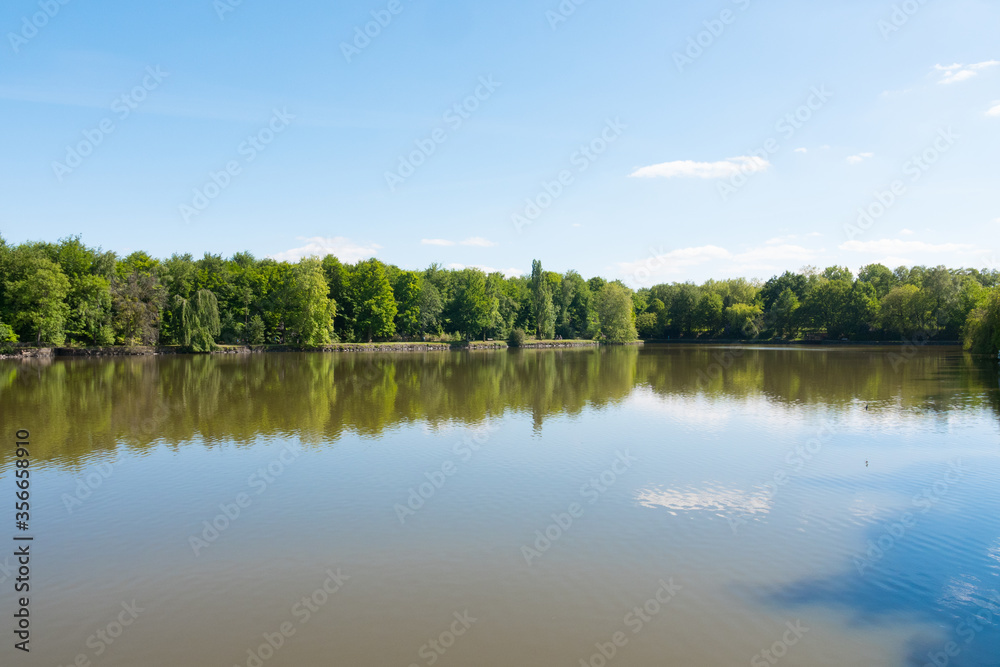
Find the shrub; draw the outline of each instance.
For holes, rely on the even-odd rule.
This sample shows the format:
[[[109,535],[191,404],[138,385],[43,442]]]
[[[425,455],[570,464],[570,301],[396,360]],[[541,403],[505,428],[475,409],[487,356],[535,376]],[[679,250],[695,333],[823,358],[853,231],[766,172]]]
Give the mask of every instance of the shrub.
[[[518,328],[514,328],[510,333],[507,340],[507,343],[510,348],[519,348],[523,346],[526,337],[524,329]]]

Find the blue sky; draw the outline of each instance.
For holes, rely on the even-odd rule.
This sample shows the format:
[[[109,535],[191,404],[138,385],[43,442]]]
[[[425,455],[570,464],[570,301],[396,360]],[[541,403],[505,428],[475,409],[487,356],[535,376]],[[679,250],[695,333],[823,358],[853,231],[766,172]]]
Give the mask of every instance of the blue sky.
[[[85,242],[123,253],[142,248],[156,255],[249,252],[288,259],[330,251],[351,262],[372,255],[410,269],[436,262],[526,272],[537,257],[547,269],[622,278],[634,286],[740,275],[762,278],[809,264],[859,267],[873,261],[995,267],[1000,225],[996,157],[1000,151],[1000,6],[982,0],[808,3],[752,0],[670,3],[635,0],[512,0],[506,3],[428,0],[378,0],[359,2],[179,0],[169,3],[68,0],[7,0],[0,9],[0,132],[0,232],[10,242],[83,234]]]

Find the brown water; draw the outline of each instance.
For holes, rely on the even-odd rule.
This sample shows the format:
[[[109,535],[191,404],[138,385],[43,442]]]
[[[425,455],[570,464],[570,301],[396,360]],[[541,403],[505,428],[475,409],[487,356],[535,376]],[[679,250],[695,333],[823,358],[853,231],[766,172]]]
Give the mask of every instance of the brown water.
[[[9,630],[0,649],[0,665],[283,665],[623,665],[1000,665],[1000,397],[995,366],[977,364],[957,349],[803,349],[649,346],[639,349],[356,355],[292,354],[0,363],[0,411],[6,444],[0,450],[0,542],[14,537],[14,432],[29,428],[32,456],[31,653],[16,651]],[[0,612],[13,627],[13,548],[0,554]]]

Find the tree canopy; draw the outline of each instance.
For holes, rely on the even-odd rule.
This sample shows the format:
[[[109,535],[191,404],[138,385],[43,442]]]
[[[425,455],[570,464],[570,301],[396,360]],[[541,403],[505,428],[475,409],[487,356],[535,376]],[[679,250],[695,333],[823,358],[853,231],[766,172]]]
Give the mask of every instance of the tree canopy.
[[[539,339],[579,338],[626,342],[636,339],[844,337],[855,340],[965,339],[971,350],[996,353],[1000,272],[923,266],[889,268],[880,264],[865,265],[855,277],[846,266],[789,271],[763,282],[742,278],[653,285],[635,291],[618,281],[545,270],[536,259],[529,275],[513,276],[471,268],[446,269],[434,264],[422,271],[401,268],[373,258],[350,264],[331,255],[288,262],[239,253],[232,256],[176,254],[160,260],[140,250],[123,257],[84,244],[78,236],[51,242],[30,242],[13,246],[0,239],[0,343],[96,345],[183,345],[206,351],[220,344],[286,344],[317,346],[332,343],[436,338],[507,340],[516,329]]]

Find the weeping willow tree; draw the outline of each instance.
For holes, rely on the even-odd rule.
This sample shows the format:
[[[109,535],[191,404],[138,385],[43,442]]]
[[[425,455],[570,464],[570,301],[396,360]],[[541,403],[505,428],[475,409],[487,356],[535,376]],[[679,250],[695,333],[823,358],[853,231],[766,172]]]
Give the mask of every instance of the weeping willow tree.
[[[220,335],[221,327],[217,298],[213,292],[206,289],[201,289],[190,299],[186,299],[177,294],[174,299],[174,309],[177,321],[179,325],[180,341],[184,346],[188,346],[195,352],[207,352],[217,349],[215,338]]]

